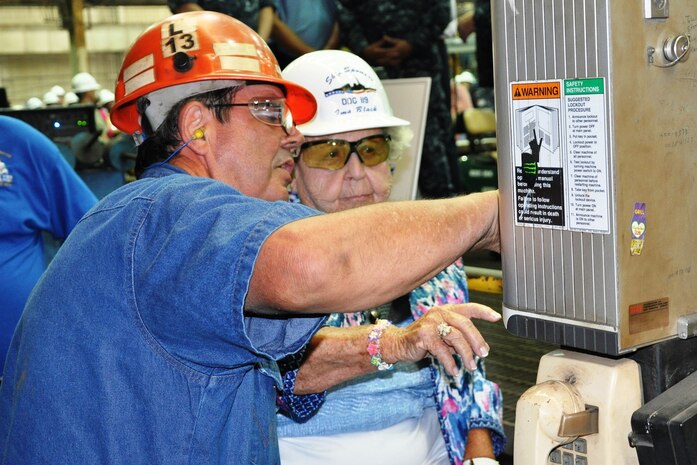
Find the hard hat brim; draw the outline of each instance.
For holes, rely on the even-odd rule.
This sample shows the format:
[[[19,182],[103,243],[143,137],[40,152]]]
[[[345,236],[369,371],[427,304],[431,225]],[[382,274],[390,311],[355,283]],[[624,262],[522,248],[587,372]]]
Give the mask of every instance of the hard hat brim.
[[[305,124],[298,124],[297,128],[304,136],[317,136],[362,130],[367,129],[397,127],[410,125],[410,122],[403,119],[392,116],[379,115],[369,116],[364,115],[359,119],[354,119],[346,122],[339,127],[335,121],[318,121],[312,120]]]

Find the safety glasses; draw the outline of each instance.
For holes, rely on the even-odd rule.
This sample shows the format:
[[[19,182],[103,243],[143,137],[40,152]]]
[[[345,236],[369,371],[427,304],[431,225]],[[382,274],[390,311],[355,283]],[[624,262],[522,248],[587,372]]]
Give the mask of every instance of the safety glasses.
[[[372,135],[353,142],[337,139],[330,139],[305,142],[300,146],[299,155],[308,167],[330,170],[340,170],[347,164],[351,154],[355,152],[358,156],[361,162],[367,166],[374,166],[386,161],[390,153],[390,137],[386,135]]]
[[[285,99],[274,99],[254,98],[245,103],[231,103],[214,105],[217,107],[223,107],[246,106],[254,118],[265,124],[273,126],[279,126],[283,128],[286,134],[290,134],[294,125],[291,112],[286,103]]]

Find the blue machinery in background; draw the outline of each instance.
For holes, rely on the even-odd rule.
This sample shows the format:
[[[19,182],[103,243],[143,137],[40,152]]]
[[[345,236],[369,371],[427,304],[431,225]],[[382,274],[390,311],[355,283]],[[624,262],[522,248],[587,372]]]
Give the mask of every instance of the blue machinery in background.
[[[127,135],[119,135],[106,144],[101,139],[96,123],[96,109],[94,105],[72,105],[65,107],[51,107],[35,109],[0,109],[0,114],[20,119],[34,127],[52,140],[68,162],[77,172],[98,198],[102,198],[111,191],[126,183],[135,162],[135,145]]]

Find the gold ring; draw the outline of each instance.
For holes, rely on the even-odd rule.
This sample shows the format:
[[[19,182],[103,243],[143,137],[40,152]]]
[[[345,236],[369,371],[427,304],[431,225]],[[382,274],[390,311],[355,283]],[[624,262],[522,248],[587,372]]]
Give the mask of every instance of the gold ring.
[[[443,338],[449,335],[452,330],[451,326],[444,322],[440,324],[439,324],[437,328],[439,335]]]

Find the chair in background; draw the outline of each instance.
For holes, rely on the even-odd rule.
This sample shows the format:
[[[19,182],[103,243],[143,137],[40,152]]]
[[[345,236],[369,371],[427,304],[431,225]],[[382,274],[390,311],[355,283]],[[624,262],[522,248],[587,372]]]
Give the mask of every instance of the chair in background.
[[[496,119],[493,108],[469,108],[462,113],[462,127],[466,138],[457,141],[458,151],[461,170],[461,175],[465,189],[469,193],[498,189],[497,164]]]

